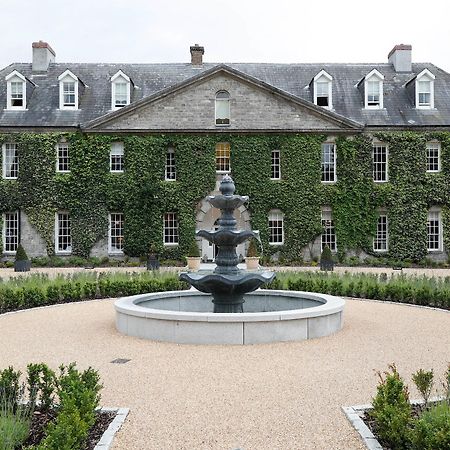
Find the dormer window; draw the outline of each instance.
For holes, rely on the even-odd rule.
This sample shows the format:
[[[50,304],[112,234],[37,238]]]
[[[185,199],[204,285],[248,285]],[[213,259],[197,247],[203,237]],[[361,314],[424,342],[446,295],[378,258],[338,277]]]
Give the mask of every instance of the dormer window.
[[[323,70],[314,77],[313,82],[314,102],[316,105],[321,106],[328,109],[332,109],[332,77],[325,71]]]
[[[112,110],[118,109],[130,104],[130,91],[131,79],[120,70],[111,78],[112,106]]]
[[[365,109],[383,109],[383,84],[384,76],[374,68],[365,78],[364,84],[365,100]]]
[[[26,110],[26,81],[25,77],[18,72],[14,70],[12,73],[5,77],[5,79],[7,82],[7,110]]]
[[[429,70],[425,69],[416,77],[415,86],[416,94],[415,96],[416,108],[421,109],[434,109],[434,83],[435,77]]]
[[[226,91],[220,91],[216,93],[215,102],[215,122],[216,126],[230,126],[230,94]]]
[[[73,73],[67,70],[58,77],[59,84],[60,102],[60,109],[65,110],[78,110],[78,79]]]

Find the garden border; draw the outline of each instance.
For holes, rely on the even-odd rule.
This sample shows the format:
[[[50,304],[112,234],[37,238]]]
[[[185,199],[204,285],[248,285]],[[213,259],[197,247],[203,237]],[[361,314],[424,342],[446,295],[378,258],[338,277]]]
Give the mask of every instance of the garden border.
[[[125,421],[130,411],[130,408],[121,408],[102,407],[97,409],[100,412],[117,412],[114,418],[107,428],[94,448],[94,450],[110,450],[114,438],[116,434],[120,429]]]

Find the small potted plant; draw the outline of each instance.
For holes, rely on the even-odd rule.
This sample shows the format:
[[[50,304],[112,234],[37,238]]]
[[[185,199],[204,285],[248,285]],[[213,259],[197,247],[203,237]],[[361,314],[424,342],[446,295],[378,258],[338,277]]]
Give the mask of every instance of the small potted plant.
[[[258,251],[255,239],[251,239],[249,243],[248,249],[247,252],[247,257],[245,258],[246,264],[248,270],[257,270],[259,267],[259,259]]]
[[[320,270],[323,271],[333,271],[334,269],[334,262],[332,254],[330,249],[328,245],[325,245],[325,246],[322,252],[320,260]]]
[[[201,261],[200,252],[196,240],[194,239],[191,243],[188,252],[187,261],[188,269],[191,270],[199,270]]]
[[[27,255],[24,249],[21,244],[19,244],[16,251],[14,266],[14,271],[17,272],[25,272],[30,271],[31,265],[31,261],[29,260]]]
[[[155,243],[151,243],[149,250],[147,261],[147,270],[159,270],[160,266],[159,258],[158,256],[159,250],[156,244]]]

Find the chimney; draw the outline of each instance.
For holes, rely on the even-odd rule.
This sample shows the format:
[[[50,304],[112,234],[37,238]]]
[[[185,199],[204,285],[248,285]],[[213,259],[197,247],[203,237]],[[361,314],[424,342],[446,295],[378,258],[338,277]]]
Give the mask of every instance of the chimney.
[[[204,47],[198,45],[198,44],[194,44],[196,45],[190,47],[191,59],[191,64],[194,66],[201,66],[203,62]]]
[[[390,52],[388,56],[388,62],[392,64],[396,72],[412,72],[412,60],[411,56],[412,50],[412,46],[410,45],[400,44],[395,46]]]
[[[50,63],[55,62],[55,58],[56,54],[49,44],[40,40],[39,42],[32,42],[32,72],[38,72],[47,71]]]

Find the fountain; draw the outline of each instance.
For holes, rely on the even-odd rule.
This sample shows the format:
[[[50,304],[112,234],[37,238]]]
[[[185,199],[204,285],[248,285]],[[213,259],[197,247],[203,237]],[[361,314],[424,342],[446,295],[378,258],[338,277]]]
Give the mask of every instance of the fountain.
[[[215,231],[199,230],[197,235],[218,246],[218,253],[215,260],[216,266],[213,272],[190,272],[181,274],[180,279],[186,281],[200,291],[213,294],[214,313],[243,313],[244,294],[254,291],[263,284],[272,281],[275,276],[274,272],[265,271],[257,272],[250,272],[238,269],[237,265],[239,261],[235,248],[244,241],[258,236],[254,231],[236,230],[236,220],[233,215],[233,211],[248,201],[248,196],[242,196],[234,195],[235,187],[233,180],[229,175],[224,175],[219,188],[221,195],[211,196],[207,198],[211,205],[221,210],[221,216],[218,221],[219,229]]]
[[[248,197],[235,195],[235,184],[227,174],[220,183],[220,195],[207,197],[210,204],[222,211],[218,223],[219,229],[215,231],[200,230],[196,234],[218,246],[215,270],[182,273],[179,277],[194,286],[190,290],[152,293],[121,298],[115,302],[117,330],[124,334],[152,340],[191,344],[252,344],[285,341],[294,341],[322,337],[336,332],[342,328],[345,300],[329,295],[306,292],[258,289],[262,284],[272,281],[276,274],[265,270],[248,271],[239,269],[236,246],[258,235],[253,231],[237,230],[233,211],[248,201]]]

